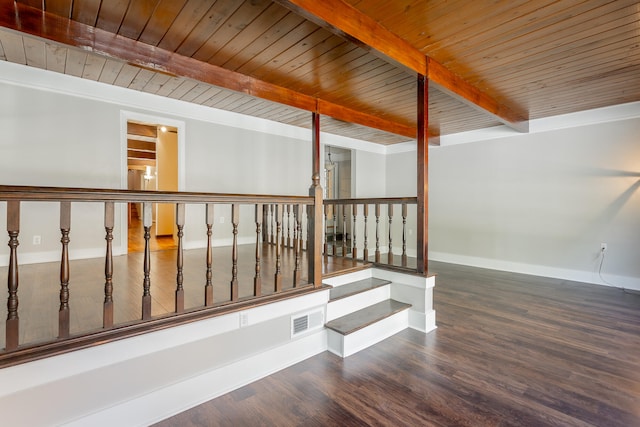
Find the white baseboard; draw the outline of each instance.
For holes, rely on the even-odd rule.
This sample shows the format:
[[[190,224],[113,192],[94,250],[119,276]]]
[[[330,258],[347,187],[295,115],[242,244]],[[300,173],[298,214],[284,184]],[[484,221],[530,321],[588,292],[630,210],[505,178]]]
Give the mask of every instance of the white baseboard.
[[[408,326],[413,329],[426,333],[433,331],[437,328],[436,323],[436,314],[435,310],[430,310],[426,313],[410,309],[409,311]]]
[[[52,251],[32,252],[26,252],[24,253],[18,252],[18,261],[20,266],[21,265],[54,262],[59,262],[61,258],[61,250],[56,250]],[[76,260],[96,258],[105,258],[105,248],[87,248],[85,249],[75,250],[71,249],[69,252],[69,256],[70,260]],[[9,255],[0,255],[0,267],[6,267],[9,263]],[[114,248],[114,255],[118,254]]]
[[[302,310],[323,309],[329,296],[327,291],[307,294],[303,296],[129,338],[6,368],[0,370],[0,412],[6,425],[42,426],[47,425],[147,425],[237,388],[326,350],[326,332],[323,328],[291,339],[289,317]],[[38,410],[32,410],[33,402],[38,402]]]
[[[153,424],[236,389],[251,383],[327,350],[326,330],[322,330],[293,341],[285,345],[277,347],[231,364],[168,386],[104,410],[75,420],[63,425],[70,426],[101,426],[108,427],[116,425],[121,426],[145,426]]]
[[[441,252],[429,252],[429,260],[497,270],[506,271],[537,276],[554,278],[579,282],[622,288],[636,290],[640,290],[640,278],[607,274],[602,274],[606,281],[600,278],[597,272],[567,269],[547,266],[522,263],[493,259],[461,255]]]
[[[30,252],[21,252],[18,249],[18,257],[19,265],[23,265],[52,262],[59,262],[61,258],[61,250],[57,249],[52,251]],[[76,260],[98,258],[105,258],[106,247],[97,247],[95,248],[71,249],[68,254],[71,261]],[[207,240],[184,241],[184,249],[186,250],[206,248]],[[233,242],[233,238],[223,238],[219,239],[213,239],[212,243],[212,247],[220,247],[231,246]],[[238,245],[255,244],[255,237],[238,237]],[[114,246],[113,251],[114,256],[124,255],[128,252],[126,246]],[[9,254],[0,255],[0,267],[4,267],[8,266],[9,260]]]

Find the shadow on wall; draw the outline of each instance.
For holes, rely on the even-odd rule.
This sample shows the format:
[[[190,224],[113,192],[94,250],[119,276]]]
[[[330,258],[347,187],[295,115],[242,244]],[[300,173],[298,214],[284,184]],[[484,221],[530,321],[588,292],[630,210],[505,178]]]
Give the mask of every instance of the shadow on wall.
[[[595,223],[600,223],[600,221],[609,219],[615,217],[623,208],[628,202],[636,191],[640,188],[640,179],[638,180],[611,202],[607,208],[603,210],[602,214],[597,217]],[[640,172],[611,169],[597,168],[589,168],[585,170],[585,175],[591,176],[612,177],[626,178],[627,177],[640,177]]]

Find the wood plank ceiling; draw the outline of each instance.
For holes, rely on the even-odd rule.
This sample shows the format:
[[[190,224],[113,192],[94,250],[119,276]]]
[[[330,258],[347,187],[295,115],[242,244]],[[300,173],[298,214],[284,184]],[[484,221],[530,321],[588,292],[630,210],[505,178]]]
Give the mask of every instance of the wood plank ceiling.
[[[110,1],[88,0],[22,0],[18,2],[0,0],[0,59],[209,106],[266,118],[302,127],[310,127],[309,114],[301,104],[316,99],[326,103],[326,112],[343,106],[356,123],[375,124],[367,127],[323,116],[322,130],[387,145],[405,141],[416,125],[416,74],[378,53],[361,47],[324,25],[313,22],[277,3],[267,0],[129,0]],[[640,3],[636,0],[595,1],[509,0],[502,1],[440,0],[410,0],[398,1],[342,0],[337,2],[379,24],[500,103],[524,110],[533,119],[640,100]],[[499,125],[495,117],[430,86],[429,115],[431,134],[448,134]],[[188,65],[204,63],[245,75],[257,81],[300,94],[300,99],[287,105],[251,96],[250,91],[221,87],[195,75],[175,75],[182,61]],[[132,61],[127,47],[144,53],[146,61]],[[109,39],[100,34],[116,34],[122,37]],[[55,32],[57,25],[67,30]]]

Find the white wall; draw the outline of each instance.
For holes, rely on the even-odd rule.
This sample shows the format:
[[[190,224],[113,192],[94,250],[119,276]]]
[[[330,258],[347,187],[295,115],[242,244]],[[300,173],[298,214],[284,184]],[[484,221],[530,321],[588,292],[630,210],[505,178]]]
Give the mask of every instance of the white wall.
[[[386,193],[386,178],[385,155],[362,150],[352,151],[351,163],[352,161],[352,185],[354,189],[352,197],[357,198],[385,197]]]
[[[184,191],[257,194],[307,195],[311,180],[311,141],[305,138],[308,131],[294,132],[278,129],[259,130],[255,123],[247,123],[248,130],[211,109],[193,112],[190,104],[108,86],[0,61],[0,125],[4,131],[0,145],[0,183],[8,185],[57,186],[93,188],[123,188],[127,180],[122,176],[124,157],[121,118],[122,112],[131,112],[185,123],[184,170]],[[58,260],[60,255],[59,208],[53,203],[23,203],[21,210],[20,263]],[[72,221],[70,250],[72,258],[104,256],[103,207],[99,204],[73,203],[72,208]],[[185,230],[185,247],[195,247],[206,242],[203,206],[188,206]],[[228,207],[220,206],[216,211],[214,238],[224,243],[232,237]],[[242,209],[240,239],[255,240],[254,212],[251,206]],[[126,252],[126,240],[121,238],[121,215],[117,215],[114,245],[116,254]],[[9,248],[0,244],[0,264],[6,264]],[[43,81],[44,88],[32,86],[23,73]],[[6,223],[6,211],[2,202],[0,208],[0,223]],[[167,102],[167,109],[181,114],[170,114],[157,108]],[[35,235],[42,236],[40,245],[31,244]],[[218,123],[230,121],[234,127]],[[109,98],[124,99],[118,103]]]
[[[429,171],[429,250],[430,259],[582,281],[640,289],[640,118],[622,120],[492,139],[472,143],[431,148]],[[387,155],[387,190],[390,195],[400,195],[400,189],[406,187],[415,191],[415,152]],[[599,251],[601,242],[608,243],[608,248],[602,270],[603,281],[597,274],[601,259]]]

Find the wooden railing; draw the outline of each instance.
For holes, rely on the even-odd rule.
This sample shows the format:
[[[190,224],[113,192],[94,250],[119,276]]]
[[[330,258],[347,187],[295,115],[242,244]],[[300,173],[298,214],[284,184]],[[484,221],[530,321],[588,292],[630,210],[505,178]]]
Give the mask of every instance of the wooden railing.
[[[314,232],[313,212],[314,197],[166,192],[143,192],[119,190],[0,186],[0,201],[6,201],[6,209],[9,253],[7,286],[8,292],[4,350],[0,352],[0,365],[9,365],[65,351],[198,319],[282,298],[284,294],[308,291],[322,286],[312,269],[313,261],[307,260],[309,284],[303,281],[303,251],[308,245],[307,233]],[[58,324],[58,335],[56,339],[37,343],[24,343],[20,341],[20,313],[19,251],[21,207],[31,202],[51,202],[59,205],[61,242]],[[69,250],[72,234],[71,203],[98,203],[104,206],[104,301],[102,305],[102,329],[70,331],[72,308],[69,303],[74,288],[70,285],[72,275]],[[144,255],[142,266],[142,280],[141,313],[139,319],[119,324],[114,321],[114,309],[119,305],[114,295],[114,229],[116,222],[116,204],[141,203],[143,208],[141,219],[143,227]],[[151,280],[151,261],[150,242],[153,203],[170,203],[175,205],[177,237],[174,302],[174,312],[163,315],[152,316],[152,296],[154,285]],[[205,205],[203,222],[206,226],[206,253],[202,262],[203,299],[200,306],[185,308],[184,258],[185,207],[191,205]],[[218,205],[231,205],[232,251],[228,266],[228,295],[220,299],[213,294],[212,241],[214,234],[214,208]],[[255,222],[250,227],[255,236],[255,259],[251,296],[239,297],[238,238],[240,226],[240,208],[247,205],[252,206],[255,212]],[[268,269],[273,272],[273,290],[263,296],[264,266],[261,252],[264,243],[272,243],[276,247],[275,264]],[[293,271],[283,275],[281,257],[282,250],[293,251]],[[308,248],[306,255],[312,259],[316,254],[314,248],[320,244]],[[292,282],[284,286],[283,279],[292,276]],[[317,217],[319,227],[322,219]]]
[[[349,257],[358,260],[367,261],[396,268],[415,270],[415,241],[412,228],[408,228],[408,218],[410,227],[415,227],[415,207],[417,203],[417,198],[368,198],[346,199],[325,199],[324,204],[324,236],[323,251],[325,255]],[[399,246],[394,246],[394,242],[399,242]]]

